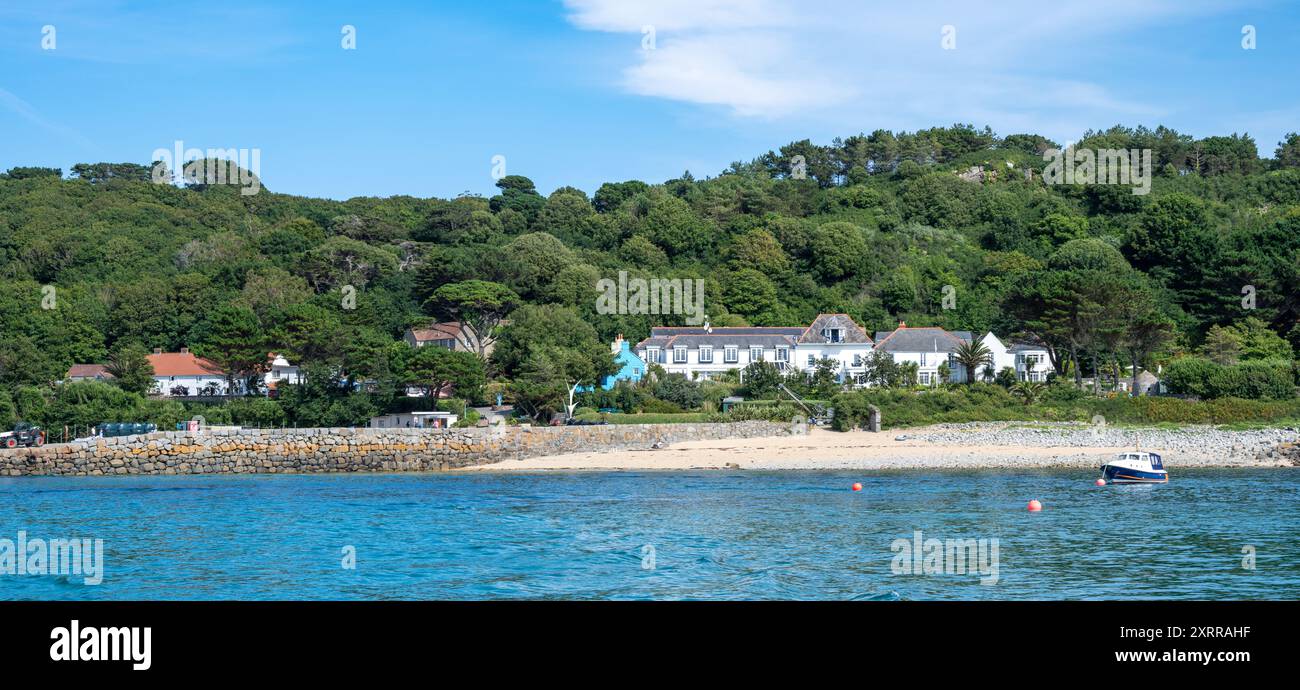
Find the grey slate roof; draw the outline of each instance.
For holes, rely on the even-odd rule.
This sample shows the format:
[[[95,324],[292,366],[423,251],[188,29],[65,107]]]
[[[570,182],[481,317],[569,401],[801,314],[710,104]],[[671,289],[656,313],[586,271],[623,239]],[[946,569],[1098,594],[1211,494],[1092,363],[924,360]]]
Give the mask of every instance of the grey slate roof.
[[[701,345],[711,345],[719,349],[726,345],[736,345],[743,348],[758,346],[769,348],[780,346],[793,347],[797,338],[807,330],[802,327],[715,327],[708,329],[702,327],[653,327],[650,337],[637,343],[634,348],[658,347],[665,350],[678,346],[697,348]]]
[[[653,327],[650,337],[636,344],[637,349],[648,347],[669,348],[675,346],[697,347],[701,345],[712,345],[716,347],[732,344],[743,347],[756,346],[770,347],[783,346],[792,346],[798,343],[823,343],[822,329],[837,328],[843,330],[841,342],[871,344],[872,340],[863,329],[854,322],[850,316],[843,314],[820,314],[809,327],[715,327],[707,330],[703,327]]]
[[[650,337],[682,335],[781,335],[798,336],[804,332],[804,327],[717,327],[707,330],[703,327],[653,327]]]
[[[794,337],[787,335],[763,334],[740,334],[718,333],[716,328],[713,334],[687,334],[666,336],[653,336],[637,343],[636,348],[657,347],[664,349],[680,346],[695,348],[701,345],[711,345],[719,349],[726,345],[736,345],[740,347],[761,346],[767,348],[779,346],[792,346],[796,343]]]
[[[970,342],[972,337],[970,331],[949,331],[936,327],[901,327],[891,332],[877,332],[875,349],[886,352],[954,352],[963,341]]]
[[[828,342],[822,332],[829,329],[840,329],[842,333],[840,343],[872,344],[872,340],[862,328],[849,316],[845,314],[820,314],[799,338],[798,343],[823,343]]]

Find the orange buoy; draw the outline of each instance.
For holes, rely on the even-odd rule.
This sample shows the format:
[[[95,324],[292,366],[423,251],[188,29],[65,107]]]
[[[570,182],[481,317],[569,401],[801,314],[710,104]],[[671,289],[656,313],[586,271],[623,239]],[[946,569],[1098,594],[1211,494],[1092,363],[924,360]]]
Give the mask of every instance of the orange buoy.
[[[1106,481],[1102,478],[1099,478],[1094,481],[1095,486],[1104,486],[1106,485]]]
[[[861,491],[862,487],[862,483],[854,483],[852,486],[852,490],[855,491]]]
[[[1036,512],[1041,511],[1043,507],[1041,503],[1036,499],[1030,500],[1027,507],[1030,512]]]

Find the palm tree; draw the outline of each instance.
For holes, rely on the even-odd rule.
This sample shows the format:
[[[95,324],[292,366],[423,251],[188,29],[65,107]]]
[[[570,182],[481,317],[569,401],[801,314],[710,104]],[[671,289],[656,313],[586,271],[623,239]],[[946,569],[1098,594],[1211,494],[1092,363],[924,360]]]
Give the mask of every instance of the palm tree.
[[[1026,406],[1031,405],[1036,402],[1041,396],[1045,388],[1044,383],[1026,380],[1018,382],[1010,389],[1011,393],[1021,398]]]
[[[983,337],[977,337],[969,342],[963,341],[957,348],[953,356],[954,360],[965,368],[965,381],[968,385],[973,382],[977,371],[980,366],[992,367],[993,363],[993,357],[991,351],[982,343]]]

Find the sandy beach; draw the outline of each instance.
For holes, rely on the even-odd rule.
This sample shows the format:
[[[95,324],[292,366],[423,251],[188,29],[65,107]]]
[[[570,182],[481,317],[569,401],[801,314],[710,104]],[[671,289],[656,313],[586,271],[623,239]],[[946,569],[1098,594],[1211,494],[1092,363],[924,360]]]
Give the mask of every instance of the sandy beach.
[[[631,470],[681,470],[704,469],[780,470],[858,469],[869,470],[1040,467],[1096,468],[1116,453],[1136,447],[1163,453],[1168,467],[1291,467],[1296,462],[1277,452],[1278,445],[1298,440],[1294,430],[1226,431],[1202,426],[1178,430],[1107,429],[1099,433],[1081,425],[1035,425],[979,424],[975,425],[948,425],[872,433],[863,431],[839,432],[813,428],[805,434],[762,438],[695,441],[672,444],[662,448],[581,453],[511,460],[469,467],[460,471]]]

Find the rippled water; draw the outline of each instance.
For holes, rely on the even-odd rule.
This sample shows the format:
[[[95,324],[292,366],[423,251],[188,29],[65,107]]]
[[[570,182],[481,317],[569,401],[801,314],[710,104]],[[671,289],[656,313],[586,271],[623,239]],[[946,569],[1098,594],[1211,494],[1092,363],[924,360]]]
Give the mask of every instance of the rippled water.
[[[1092,487],[1093,472],[1044,470],[1010,477],[998,472],[756,472],[366,475],[1,479],[0,539],[89,537],[104,539],[105,581],[89,587],[79,577],[0,575],[0,599],[939,599],[1300,598],[1300,471],[1292,470],[1176,470],[1168,485]],[[911,540],[916,529],[928,539],[999,539],[998,583],[984,587],[976,574],[896,575],[891,570],[895,539]],[[356,569],[342,568],[345,546],[356,547]],[[1245,545],[1255,548],[1255,570],[1241,568]],[[1046,504],[1043,513],[1028,514],[1024,504],[1033,497]]]

